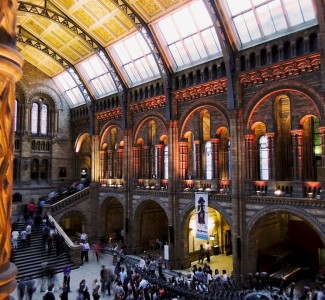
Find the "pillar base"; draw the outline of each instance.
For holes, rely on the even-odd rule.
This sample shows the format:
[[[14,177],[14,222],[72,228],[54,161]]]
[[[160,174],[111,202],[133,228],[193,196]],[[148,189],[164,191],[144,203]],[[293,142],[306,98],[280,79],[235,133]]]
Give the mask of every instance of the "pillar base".
[[[14,264],[10,262],[7,266],[9,267],[1,271],[0,276],[0,300],[15,299],[9,295],[16,289],[17,285],[16,279],[15,278],[17,274],[17,268]]]

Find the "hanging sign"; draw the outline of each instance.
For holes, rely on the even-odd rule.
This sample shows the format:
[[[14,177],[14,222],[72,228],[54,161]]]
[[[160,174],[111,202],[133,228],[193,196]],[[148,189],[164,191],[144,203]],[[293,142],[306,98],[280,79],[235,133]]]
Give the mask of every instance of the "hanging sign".
[[[208,240],[208,193],[196,193],[195,196],[195,200],[196,220],[196,238],[206,240]]]

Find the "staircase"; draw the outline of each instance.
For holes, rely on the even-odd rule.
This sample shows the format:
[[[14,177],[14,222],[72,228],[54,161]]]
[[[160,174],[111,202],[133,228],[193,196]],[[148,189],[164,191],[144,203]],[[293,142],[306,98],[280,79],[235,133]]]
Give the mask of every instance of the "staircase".
[[[16,277],[17,281],[24,277],[30,276],[35,279],[42,277],[43,269],[41,264],[47,263],[47,266],[51,266],[55,274],[56,273],[62,273],[64,266],[69,265],[73,269],[77,268],[78,266],[72,264],[69,253],[69,247],[62,247],[61,252],[59,256],[57,256],[55,244],[50,254],[47,253],[43,244],[42,243],[42,235],[41,230],[37,231],[34,225],[32,231],[31,237],[31,241],[29,246],[27,245],[24,247],[18,242],[19,248],[12,252],[11,260],[16,266],[18,270],[18,273]],[[26,226],[23,222],[15,223],[15,229],[21,232]],[[63,240],[62,244],[65,246],[65,242]]]

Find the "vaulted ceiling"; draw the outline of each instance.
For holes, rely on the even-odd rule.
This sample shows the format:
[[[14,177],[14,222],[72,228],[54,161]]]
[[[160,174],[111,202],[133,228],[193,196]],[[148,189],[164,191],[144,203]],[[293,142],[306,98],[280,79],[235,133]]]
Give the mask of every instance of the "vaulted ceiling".
[[[34,0],[18,1],[17,26],[17,47],[24,59],[55,80],[71,107],[77,106],[89,100],[103,97],[150,80],[167,77],[175,71],[238,51],[243,48],[298,30],[312,26],[317,24],[315,0],[141,0]],[[138,32],[146,42],[137,44],[138,38],[128,40],[129,48],[115,45]],[[63,88],[72,79],[75,83],[66,88]],[[67,96],[69,88],[71,97]],[[168,20],[162,17],[169,16]],[[72,91],[77,88],[79,92]]]

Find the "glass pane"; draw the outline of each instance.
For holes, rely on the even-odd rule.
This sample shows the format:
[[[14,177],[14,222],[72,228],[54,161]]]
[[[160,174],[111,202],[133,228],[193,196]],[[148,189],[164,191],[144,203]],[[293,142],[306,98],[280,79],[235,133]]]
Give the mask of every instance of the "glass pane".
[[[254,11],[251,11],[244,14],[243,15],[245,22],[246,25],[248,29],[251,39],[253,40],[261,38],[261,35],[257,21],[253,12]]]
[[[175,29],[175,25],[173,22],[171,17],[166,17],[168,18],[163,19],[160,21],[159,21],[158,25],[161,31],[162,32],[164,33],[164,37],[168,45],[180,39],[178,32]]]
[[[41,107],[41,111],[40,128],[41,134],[47,134],[47,127],[48,109],[46,105],[44,103]]]
[[[315,15],[314,6],[311,0],[299,0],[304,20],[306,21],[304,22],[309,21],[315,19]]]
[[[256,11],[261,24],[261,25],[264,35],[269,35],[274,33],[275,31],[274,25],[271,16],[268,6],[264,5],[265,6],[258,7]]]
[[[238,35],[242,44],[244,44],[251,41],[251,37],[250,36],[243,17],[244,16],[240,15],[239,16],[233,19],[235,26],[237,30]]]
[[[183,64],[185,64],[185,65],[190,63],[190,59],[187,52],[186,51],[182,42],[178,42],[176,45],[179,55],[182,57]]]
[[[125,64],[131,60],[131,58],[125,47],[122,43],[117,43],[119,44],[115,44],[113,47],[118,56],[122,63],[123,64]]]
[[[207,48],[210,56],[217,54],[220,54],[220,46],[219,41],[217,37],[216,33],[213,28],[208,28],[210,29],[205,30],[201,33],[202,35],[202,37]]]
[[[246,10],[251,8],[251,5],[250,0],[227,0],[227,3],[232,15],[236,15]]]
[[[38,129],[37,131],[38,125],[38,104],[34,103],[32,104],[31,117],[31,132],[34,134],[38,133]]]
[[[194,3],[190,6],[190,9],[192,12],[193,17],[195,22],[200,30],[204,29],[213,25],[210,16],[203,3],[204,2],[199,1]]]
[[[95,77],[96,76],[93,70],[93,69],[90,64],[89,61],[83,61],[85,62],[81,62],[83,63],[81,64],[88,77],[91,79]]]
[[[298,1],[286,0],[284,0],[285,8],[286,6],[286,11],[290,21],[290,25],[293,26],[294,26],[303,22],[304,20],[303,21],[301,10]]]
[[[173,44],[172,46],[171,44],[169,48],[172,55],[173,60],[174,59],[176,66],[181,66],[185,63],[184,62],[178,51],[177,46],[176,48],[176,44]]]
[[[275,1],[270,3],[269,2],[269,7],[272,17],[274,25],[276,29],[276,31],[280,31],[287,28],[288,27],[286,22],[282,8],[282,7],[279,3],[279,1]]]
[[[186,47],[189,51],[191,53],[189,53],[192,60],[192,61],[196,61],[200,59],[200,55],[192,38],[193,37],[189,37],[189,38],[184,39],[184,44],[185,42]]]
[[[174,21],[177,29],[179,30],[180,34],[183,38],[196,32],[197,32],[197,29],[195,25],[192,17],[188,8],[186,6],[185,8],[175,13],[174,17]]]

